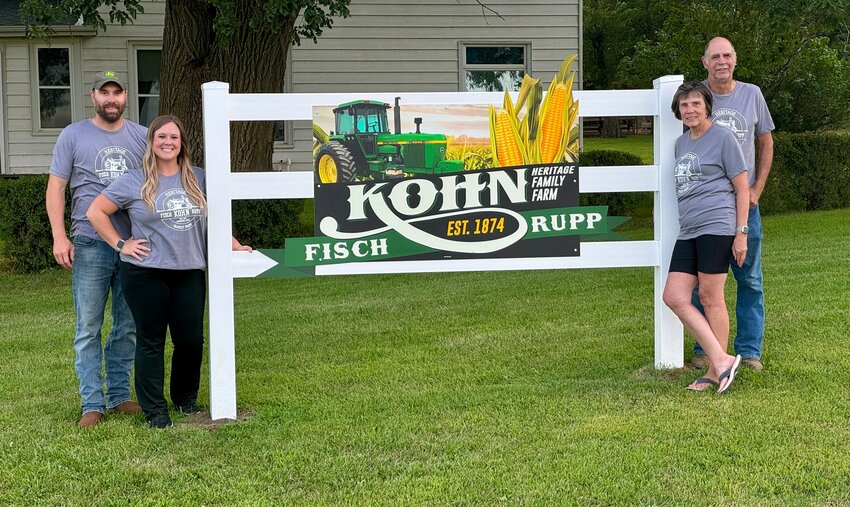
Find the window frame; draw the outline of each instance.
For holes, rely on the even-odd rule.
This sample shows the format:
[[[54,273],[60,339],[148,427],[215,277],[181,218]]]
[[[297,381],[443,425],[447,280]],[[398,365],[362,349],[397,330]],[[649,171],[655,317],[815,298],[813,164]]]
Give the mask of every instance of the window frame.
[[[294,150],[295,146],[294,139],[294,132],[293,121],[287,121],[281,120],[283,124],[284,141],[277,141],[273,139],[273,156],[275,151],[289,151]],[[291,93],[292,89],[292,46],[287,53],[286,63],[286,67],[284,75],[284,80],[283,93]]]
[[[139,105],[139,100],[144,97],[159,97],[161,94],[140,94],[138,87],[139,74],[138,69],[138,51],[160,51],[162,54],[162,45],[161,41],[151,40],[136,40],[128,42],[128,59],[129,63],[128,67],[129,90],[127,107],[130,111],[129,117],[135,122],[141,124],[140,117],[141,111]],[[160,83],[161,81],[161,67],[160,69]]]
[[[459,41],[458,46],[459,65],[458,72],[458,83],[459,91],[464,92],[468,92],[466,75],[466,71],[514,71],[519,70],[528,75],[532,75],[532,45],[531,41],[503,41],[484,40],[480,41]],[[522,47],[523,51],[523,64],[468,64],[466,58],[466,49],[473,47]]]
[[[43,87],[39,83],[39,49],[68,49],[69,83],[67,88],[69,91],[71,115],[69,125],[79,120],[83,115],[83,101],[78,95],[82,88],[80,74],[79,50],[76,43],[59,41],[49,44],[30,44],[30,73],[31,81],[30,85],[31,107],[31,133],[35,136],[55,136],[66,127],[41,127],[41,109],[40,90],[45,89],[63,89],[67,87]]]

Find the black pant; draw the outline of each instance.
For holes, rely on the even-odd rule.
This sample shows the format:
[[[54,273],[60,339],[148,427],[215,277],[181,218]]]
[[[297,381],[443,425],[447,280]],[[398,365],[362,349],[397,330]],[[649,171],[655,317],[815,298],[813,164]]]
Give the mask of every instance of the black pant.
[[[135,384],[138,401],[148,419],[159,414],[167,414],[168,408],[163,392],[164,378],[164,353],[167,327],[169,329],[174,347],[170,387],[171,402],[177,406],[195,402],[199,387],[200,372],[203,350],[203,319],[205,303],[205,275],[203,270],[171,270],[141,267],[121,261],[121,279],[125,298],[135,321],[137,340],[135,358]]]

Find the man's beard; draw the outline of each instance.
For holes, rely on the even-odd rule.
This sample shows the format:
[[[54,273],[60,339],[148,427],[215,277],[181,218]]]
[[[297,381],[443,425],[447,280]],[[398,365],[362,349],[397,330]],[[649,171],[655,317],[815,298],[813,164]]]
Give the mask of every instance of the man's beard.
[[[95,104],[95,111],[98,116],[105,121],[109,123],[113,123],[118,121],[121,117],[125,109],[125,105],[121,105],[117,103],[108,103],[103,105]],[[114,112],[107,112],[105,107],[115,107],[118,109]]]

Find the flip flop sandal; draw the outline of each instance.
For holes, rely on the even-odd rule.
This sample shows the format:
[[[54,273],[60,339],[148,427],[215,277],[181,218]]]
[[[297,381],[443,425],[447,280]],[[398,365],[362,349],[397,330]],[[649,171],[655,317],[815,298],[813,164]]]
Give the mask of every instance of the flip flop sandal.
[[[722,393],[728,390],[731,386],[735,378],[735,376],[742,363],[742,359],[740,355],[736,355],[735,360],[731,368],[728,369],[721,373],[718,379],[718,385],[721,386],[717,389],[718,394]],[[723,384],[723,380],[727,380],[725,384]]]
[[[694,391],[703,391],[708,389],[714,386],[718,385],[718,382],[710,378],[704,376],[697,379],[685,388]]]

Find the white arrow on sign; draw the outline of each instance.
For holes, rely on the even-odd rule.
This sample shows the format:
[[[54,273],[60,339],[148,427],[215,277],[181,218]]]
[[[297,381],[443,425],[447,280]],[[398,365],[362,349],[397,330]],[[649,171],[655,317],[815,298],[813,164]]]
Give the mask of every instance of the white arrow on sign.
[[[259,251],[246,252],[244,251],[232,251],[233,267],[233,276],[236,278],[254,278],[277,265],[277,262]]]

